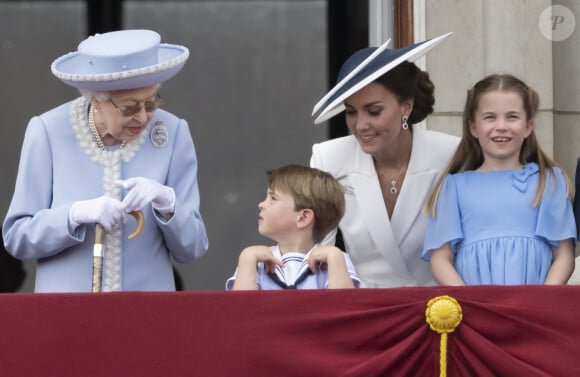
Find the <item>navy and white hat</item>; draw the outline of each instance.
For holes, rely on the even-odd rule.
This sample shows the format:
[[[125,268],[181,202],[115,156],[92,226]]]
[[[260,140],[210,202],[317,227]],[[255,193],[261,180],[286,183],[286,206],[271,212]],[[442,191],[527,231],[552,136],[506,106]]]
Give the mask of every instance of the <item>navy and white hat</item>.
[[[422,56],[449,36],[451,33],[446,34],[423,42],[397,49],[387,49],[390,40],[379,47],[371,47],[360,50],[351,55],[343,65],[339,73],[336,85],[314,106],[312,116],[318,113],[314,123],[319,124],[342,112],[345,108],[343,102],[349,97],[393,68],[405,61],[413,62]]]
[[[150,30],[123,30],[94,35],[86,39],[79,44],[76,52],[69,53],[55,60],[51,66],[51,70],[54,75],[65,83],[79,89],[99,91],[111,91],[146,87],[164,82],[175,75],[183,66],[189,55],[189,50],[183,46],[168,44],[160,44],[160,34]]]

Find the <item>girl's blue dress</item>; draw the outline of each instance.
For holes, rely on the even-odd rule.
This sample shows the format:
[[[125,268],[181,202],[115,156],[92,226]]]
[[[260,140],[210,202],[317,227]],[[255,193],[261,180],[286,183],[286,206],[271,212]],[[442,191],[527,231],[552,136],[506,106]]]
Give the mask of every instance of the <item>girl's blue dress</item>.
[[[547,170],[544,193],[539,206],[532,207],[539,181],[539,171],[537,163],[528,163],[522,169],[490,172],[468,171],[447,176],[442,186],[436,210],[436,218],[429,218],[427,226],[422,258],[428,261],[432,250],[437,249],[449,241],[455,256],[455,267],[467,285],[487,284],[508,285],[543,284],[552,261],[552,249],[557,247],[558,241],[576,237],[576,227],[570,198],[566,196],[566,181],[560,169],[554,168],[554,175]]]

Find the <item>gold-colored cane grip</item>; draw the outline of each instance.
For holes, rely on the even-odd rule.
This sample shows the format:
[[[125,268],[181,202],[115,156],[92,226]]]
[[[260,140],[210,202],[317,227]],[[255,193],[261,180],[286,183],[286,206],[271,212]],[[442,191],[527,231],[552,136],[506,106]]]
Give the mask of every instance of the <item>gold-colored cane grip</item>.
[[[144,228],[144,216],[142,212],[143,211],[133,211],[128,213],[134,217],[137,223],[137,227],[135,231],[128,236],[128,240],[129,238],[130,240],[135,238],[141,234]]]
[[[95,244],[101,244],[101,246],[104,242],[105,236],[105,231],[103,227],[99,224],[97,223],[95,227]]]

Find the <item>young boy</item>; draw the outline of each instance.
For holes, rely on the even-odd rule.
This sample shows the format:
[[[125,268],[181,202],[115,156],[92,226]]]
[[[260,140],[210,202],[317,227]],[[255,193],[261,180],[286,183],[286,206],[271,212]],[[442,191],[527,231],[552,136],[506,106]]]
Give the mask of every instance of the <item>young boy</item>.
[[[277,246],[253,246],[245,248],[240,254],[235,275],[226,281],[226,290],[252,290],[346,288],[359,287],[360,283],[349,257],[339,249],[333,246],[321,246],[317,245],[330,230],[337,226],[344,213],[345,207],[344,192],[342,187],[332,175],[314,168],[298,165],[287,165],[268,172],[268,187],[266,199],[259,204],[258,230],[260,234],[277,242]]]

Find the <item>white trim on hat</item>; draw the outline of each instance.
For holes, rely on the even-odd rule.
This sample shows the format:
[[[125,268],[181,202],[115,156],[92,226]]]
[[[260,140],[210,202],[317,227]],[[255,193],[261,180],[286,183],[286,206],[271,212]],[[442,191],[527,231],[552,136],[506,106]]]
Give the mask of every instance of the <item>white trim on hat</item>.
[[[347,90],[323,108],[318,117],[314,120],[314,124],[319,124],[331,118],[344,110],[343,102],[349,97],[390,70],[404,61],[413,61],[419,58],[452,34],[451,32],[427,41],[421,44],[409,51],[394,59],[379,69],[371,73],[360,81],[354,84]],[[313,115],[319,107],[320,109],[320,103],[326,100],[348,83],[347,77],[350,79],[353,75],[349,75],[342,80],[330,90],[331,94],[327,94],[322,100],[317,103],[313,111]],[[388,40],[376,50],[374,53],[357,66],[353,71],[359,72],[372,61],[371,56],[374,58],[380,54],[386,47],[389,42]],[[377,55],[376,51],[381,50]]]
[[[384,50],[385,50],[390,43],[391,39],[389,38],[385,43],[378,48],[346,76],[329,91],[314,107],[312,113],[312,117],[325,102],[349,80]]]

